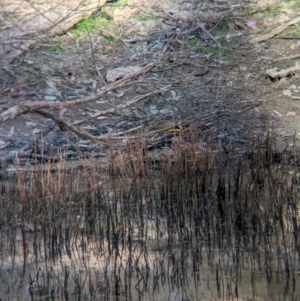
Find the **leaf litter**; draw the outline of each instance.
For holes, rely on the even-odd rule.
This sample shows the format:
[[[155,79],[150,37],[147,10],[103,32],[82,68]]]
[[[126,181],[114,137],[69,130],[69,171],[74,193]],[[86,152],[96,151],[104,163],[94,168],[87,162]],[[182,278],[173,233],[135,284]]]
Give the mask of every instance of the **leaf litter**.
[[[5,77],[11,86],[18,85],[25,72],[29,71],[25,78],[27,94],[17,94],[17,100],[26,100],[23,106],[18,105],[2,113],[2,122],[19,116],[17,133],[6,134],[14,140],[0,155],[3,160],[13,160],[12,152],[26,149],[32,157],[32,163],[36,162],[36,149],[32,146],[37,143],[43,151],[39,158],[53,157],[55,151],[66,151],[68,159],[77,159],[81,156],[106,156],[109,152],[108,142],[112,139],[121,147],[125,147],[128,141],[144,141],[147,149],[161,148],[165,145],[172,145],[172,139],[179,135],[186,136],[191,128],[196,129],[199,137],[206,139],[214,135],[216,149],[244,153],[255,147],[253,137],[259,133],[263,135],[268,118],[259,111],[255,110],[262,102],[254,86],[243,82],[243,68],[246,61],[243,51],[236,50],[238,46],[247,43],[243,37],[248,33],[244,26],[236,26],[243,17],[242,6],[238,3],[230,5],[214,3],[208,4],[195,1],[192,11],[190,4],[187,16],[172,16],[166,13],[160,16],[162,23],[147,31],[147,36],[137,34],[124,36],[110,45],[101,44],[101,38],[91,33],[85,43],[76,44],[76,48],[69,42],[63,46],[64,52],[52,56],[40,49],[28,53],[25,62],[21,63],[13,78],[6,72]],[[34,128],[34,134],[40,134],[33,138],[21,126],[24,121],[21,115],[26,112],[35,117],[44,128]],[[148,130],[157,128],[160,121],[172,123],[171,130]],[[252,29],[257,26],[257,22],[251,19],[244,24]],[[21,156],[20,160],[28,163],[28,157]],[[47,103],[39,103],[43,94]],[[91,45],[91,39],[100,41]],[[87,64],[87,54],[92,56]],[[33,73],[33,67],[40,71]],[[9,91],[5,97],[13,95]],[[204,11],[208,17],[203,18]],[[33,125],[27,122],[28,128]],[[26,65],[26,60],[32,63]],[[29,101],[27,95],[32,95]],[[231,22],[233,27],[227,26]],[[109,54],[103,54],[108,50]]]

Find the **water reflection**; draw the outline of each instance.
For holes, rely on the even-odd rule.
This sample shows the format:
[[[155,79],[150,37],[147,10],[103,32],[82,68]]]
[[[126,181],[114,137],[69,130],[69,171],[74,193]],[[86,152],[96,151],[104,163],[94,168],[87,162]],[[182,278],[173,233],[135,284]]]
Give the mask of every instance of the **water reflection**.
[[[187,148],[183,145],[175,149],[177,160],[165,156],[160,162],[148,161],[131,147],[133,160],[121,160],[123,165],[113,165],[109,172],[90,167],[82,170],[70,172],[62,168],[53,173],[52,169],[16,174],[16,190],[1,194],[0,208],[1,300],[210,300],[299,300],[298,274],[300,251],[300,214],[298,189],[300,180],[296,173],[287,173],[278,165],[266,164],[272,150],[267,147],[255,151],[248,157],[217,157],[214,152],[199,150],[197,143]]]
[[[181,245],[175,245],[167,242],[161,243],[151,239],[147,242],[138,239],[130,242],[124,239],[110,244],[106,238],[82,233],[68,241],[68,232],[56,229],[57,233],[47,233],[41,228],[30,231],[35,226],[29,226],[25,232],[22,226],[14,227],[1,231],[1,271],[0,275],[1,295],[1,300],[143,300],[147,301],[160,300],[180,301],[185,300],[286,300],[299,300],[300,294],[299,280],[296,272],[289,280],[283,272],[274,273],[269,284],[264,272],[250,262],[252,255],[244,252],[241,266],[234,264],[230,254],[216,249],[208,257],[207,249],[200,250],[193,247],[192,243],[188,242]],[[53,244],[50,239],[44,240],[56,234],[57,244]]]

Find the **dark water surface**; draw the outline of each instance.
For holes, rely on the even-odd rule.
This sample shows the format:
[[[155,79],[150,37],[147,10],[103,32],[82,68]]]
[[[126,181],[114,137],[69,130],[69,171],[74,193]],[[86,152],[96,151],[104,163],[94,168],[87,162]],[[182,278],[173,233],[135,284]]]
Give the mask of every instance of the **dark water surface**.
[[[268,266],[263,265],[259,266],[256,254],[239,250],[239,247],[231,250],[212,248],[198,244],[193,239],[168,243],[163,234],[160,235],[161,239],[155,238],[155,224],[151,221],[145,221],[147,229],[147,241],[135,233],[130,239],[120,238],[114,240],[97,234],[90,235],[85,233],[78,217],[79,230],[76,235],[68,238],[68,231],[57,222],[49,233],[33,225],[17,225],[1,230],[1,267],[0,274],[1,300],[150,300],[294,300],[300,300],[300,285],[296,268],[291,275],[289,280],[284,270],[278,271],[273,270],[270,279],[266,278]],[[281,262],[282,256],[271,250],[270,256],[277,256],[277,260]],[[299,259],[291,254],[290,258],[294,258],[292,266],[296,267]]]
[[[263,148],[247,156],[217,156],[214,151],[198,151],[196,143],[183,151],[175,148],[176,158],[168,156],[159,161],[148,160],[136,150],[132,155],[136,160],[127,160],[128,156],[117,152],[108,169],[100,169],[96,164],[70,172],[63,164],[53,172],[51,163],[45,165],[45,169],[28,172],[19,171],[9,179],[16,184],[0,195],[0,300],[173,300],[300,300],[299,268],[300,248],[300,210],[299,197],[300,175],[289,170],[290,160],[284,169],[282,164],[271,162],[271,149]]]

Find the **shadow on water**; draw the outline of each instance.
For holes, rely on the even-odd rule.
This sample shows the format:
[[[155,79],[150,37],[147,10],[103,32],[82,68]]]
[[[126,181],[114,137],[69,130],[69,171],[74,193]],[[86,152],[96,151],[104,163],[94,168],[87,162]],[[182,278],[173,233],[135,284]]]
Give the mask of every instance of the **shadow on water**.
[[[268,136],[267,141],[260,141],[249,153],[240,155],[217,151],[213,145],[193,138],[194,133],[190,131],[186,138],[177,137],[174,141],[173,154],[166,154],[157,161],[146,154],[143,148],[129,145],[125,155],[119,153],[112,158],[108,169],[100,171],[96,164],[67,171],[62,160],[55,173],[50,169],[26,171],[20,169],[9,179],[10,185],[2,185],[1,205],[1,268],[0,272],[1,300],[215,300],[223,299],[240,300],[300,300],[298,272],[300,252],[299,237],[299,175],[292,169],[297,167],[297,151],[287,152],[279,161]]]

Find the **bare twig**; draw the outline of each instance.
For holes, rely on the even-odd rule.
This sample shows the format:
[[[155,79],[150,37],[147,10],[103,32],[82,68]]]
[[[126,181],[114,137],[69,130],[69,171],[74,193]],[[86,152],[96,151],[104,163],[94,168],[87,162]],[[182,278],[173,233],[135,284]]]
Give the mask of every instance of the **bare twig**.
[[[166,92],[168,88],[172,86],[171,84],[162,88],[146,94],[136,97],[132,100],[124,104],[119,105],[115,107],[105,111],[94,113],[96,114],[91,115],[91,117],[95,118],[100,116],[103,115],[107,115],[107,114],[115,112],[117,110],[118,110],[131,106],[136,103],[145,98],[162,92]]]
[[[204,24],[202,23],[200,23],[199,26],[204,33],[206,33],[206,35],[207,35],[215,42],[218,47],[222,46],[221,45],[217,40],[210,32],[206,30]]]
[[[70,108],[80,104],[86,103],[98,99],[104,95],[109,92],[125,86],[127,81],[135,77],[148,72],[155,66],[155,63],[152,63],[138,71],[123,78],[118,81],[107,87],[102,88],[101,92],[84,98],[66,102],[64,103],[60,103],[53,101],[49,101],[31,102],[33,101],[24,102],[20,105],[16,105],[3,112],[0,116],[0,124],[8,120],[11,120],[22,114],[36,111],[40,109],[46,109],[61,110],[66,108]]]
[[[32,112],[35,112],[45,117],[53,120],[58,123],[58,125],[67,129],[73,132],[83,139],[88,139],[94,142],[104,141],[108,139],[108,138],[112,136],[117,137],[122,135],[139,129],[144,126],[139,126],[129,130],[112,134],[107,134],[99,136],[95,136],[88,133],[77,128],[57,115],[51,112],[41,109],[36,109]],[[171,85],[167,86],[152,92],[135,98],[131,101],[111,109],[93,115],[92,117],[96,117],[107,114],[111,113],[119,109],[122,109],[126,107],[131,106],[144,98],[158,93],[165,92]]]

